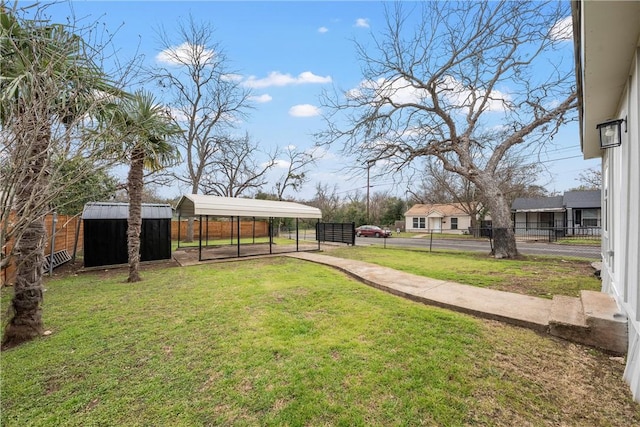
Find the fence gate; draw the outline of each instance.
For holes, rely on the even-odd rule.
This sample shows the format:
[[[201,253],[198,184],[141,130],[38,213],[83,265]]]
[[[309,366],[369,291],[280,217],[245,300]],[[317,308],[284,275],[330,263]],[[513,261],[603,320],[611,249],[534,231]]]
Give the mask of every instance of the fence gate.
[[[344,243],[352,245],[355,245],[355,239],[356,235],[355,228],[355,223],[317,223],[316,228],[316,239],[321,242],[333,242]]]

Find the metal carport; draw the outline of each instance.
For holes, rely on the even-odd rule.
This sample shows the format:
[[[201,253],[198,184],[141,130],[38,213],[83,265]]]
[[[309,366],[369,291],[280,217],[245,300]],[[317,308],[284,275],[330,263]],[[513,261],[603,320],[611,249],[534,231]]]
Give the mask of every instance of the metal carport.
[[[322,216],[321,211],[317,208],[298,203],[281,201],[235,198],[206,195],[189,194],[182,196],[176,207],[179,221],[183,217],[199,217],[199,230],[198,259],[202,262],[202,217],[208,222],[208,217],[236,218],[237,230],[237,257],[241,257],[240,246],[240,218],[267,218],[271,226],[274,218],[296,218],[296,251],[299,251],[299,219],[318,219],[318,224]],[[272,253],[273,238],[271,230],[269,236],[269,253]],[[320,240],[316,250],[320,249]]]

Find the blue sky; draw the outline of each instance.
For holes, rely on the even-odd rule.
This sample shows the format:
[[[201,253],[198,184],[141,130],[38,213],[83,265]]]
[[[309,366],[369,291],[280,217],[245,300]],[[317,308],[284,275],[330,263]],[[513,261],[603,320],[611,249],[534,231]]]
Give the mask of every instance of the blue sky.
[[[354,39],[366,43],[384,24],[384,11],[382,2],[312,1],[297,2],[281,1],[199,1],[195,2],[151,1],[134,2],[75,1],[61,3],[48,10],[53,22],[64,22],[72,9],[76,17],[87,23],[98,21],[115,34],[113,42],[122,61],[136,54],[143,55],[145,64],[151,67],[157,60],[161,49],[156,32],[162,27],[170,36],[176,29],[178,21],[192,15],[199,21],[209,22],[215,30],[214,38],[222,46],[229,61],[229,67],[243,76],[243,82],[253,90],[255,108],[247,119],[237,127],[240,134],[247,133],[267,151],[273,148],[294,145],[302,149],[313,146],[312,134],[322,128],[319,97],[322,90],[335,88],[345,90],[357,87],[362,78],[355,54]],[[566,126],[555,139],[556,145],[541,159],[550,170],[551,176],[543,176],[540,182],[549,190],[562,191],[580,184],[576,179],[581,171],[599,164],[597,160],[585,161],[580,156],[578,125],[573,123]],[[339,156],[338,147],[331,147],[310,174],[311,180],[298,195],[288,194],[303,199],[313,198],[316,183],[337,184],[341,196],[357,190],[366,192],[366,176],[353,176],[343,169],[350,161]],[[390,190],[401,197],[405,194],[406,184],[392,184],[391,177],[377,177],[372,180],[372,191]],[[180,188],[166,188],[160,194],[169,197],[179,195]],[[567,41],[566,55],[572,55],[572,43]]]

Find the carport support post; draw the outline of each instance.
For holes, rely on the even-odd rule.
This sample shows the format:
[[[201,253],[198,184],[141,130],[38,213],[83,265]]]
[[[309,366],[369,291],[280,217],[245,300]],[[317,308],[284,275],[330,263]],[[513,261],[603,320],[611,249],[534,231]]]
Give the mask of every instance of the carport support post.
[[[271,216],[269,219],[269,253],[272,254],[272,248],[273,236],[272,238],[273,219]]]
[[[180,248],[181,230],[181,215],[182,214],[178,213],[178,239],[177,246],[178,250]]]
[[[296,251],[299,251],[299,220],[300,219],[296,218]]]
[[[255,217],[253,217],[252,228],[252,234],[253,244],[255,244]]]
[[[208,215],[206,215],[206,226],[205,247],[208,247],[208,242],[209,230]]]
[[[321,248],[320,240],[319,236],[320,226],[320,219],[317,219],[316,230],[316,239],[318,243],[318,250],[322,249]]]
[[[199,255],[198,260],[201,261],[202,261],[202,221],[202,217],[200,214],[199,219]]]
[[[240,218],[238,215],[237,220],[237,256],[240,257],[240,235],[241,231],[240,222]]]
[[[231,217],[230,228],[230,244],[233,245],[233,217]]]

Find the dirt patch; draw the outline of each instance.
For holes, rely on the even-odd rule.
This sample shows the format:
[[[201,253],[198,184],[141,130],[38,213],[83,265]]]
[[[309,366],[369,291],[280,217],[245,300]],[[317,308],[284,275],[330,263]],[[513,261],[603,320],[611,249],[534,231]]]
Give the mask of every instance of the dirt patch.
[[[551,298],[555,295],[563,295],[577,297],[582,289],[599,291],[601,286],[599,278],[595,275],[596,271],[588,262],[570,261],[560,261],[555,264],[550,264],[546,261],[544,266],[526,265],[520,268],[521,274],[507,274],[502,282],[497,282],[488,288],[509,292],[546,298]]]

